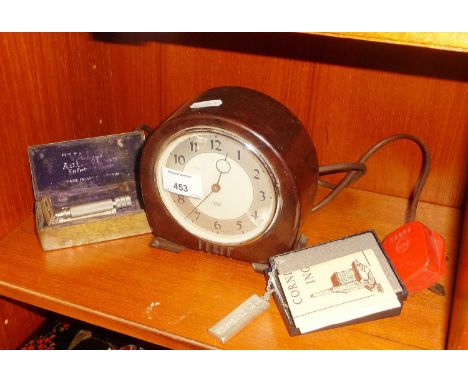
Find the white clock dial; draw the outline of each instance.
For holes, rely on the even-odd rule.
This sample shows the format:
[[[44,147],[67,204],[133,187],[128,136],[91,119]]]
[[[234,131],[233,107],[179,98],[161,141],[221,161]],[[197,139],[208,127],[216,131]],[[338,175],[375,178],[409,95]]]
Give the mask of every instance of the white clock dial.
[[[255,149],[235,136],[220,130],[205,126],[197,126],[170,140],[157,159],[155,169],[155,181],[165,207],[180,225],[197,237],[214,243],[235,245],[255,239],[268,228],[275,218],[278,203],[274,177],[270,166],[256,153]],[[174,172],[201,177],[201,198],[182,195],[185,188],[179,184],[175,187],[163,187],[163,167]]]

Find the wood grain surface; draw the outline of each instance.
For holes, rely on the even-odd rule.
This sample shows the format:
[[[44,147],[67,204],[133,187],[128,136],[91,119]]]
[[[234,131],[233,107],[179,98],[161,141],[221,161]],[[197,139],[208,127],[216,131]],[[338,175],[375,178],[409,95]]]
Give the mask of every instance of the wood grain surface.
[[[2,176],[0,178],[0,238],[33,211],[33,200],[31,179],[27,154],[27,146],[31,145],[106,134],[116,130],[111,90],[106,84],[110,83],[111,72],[108,67],[102,67],[106,62],[106,52],[103,46],[98,44],[88,44],[88,34],[71,34],[1,33],[0,38],[0,137],[0,162]]]
[[[4,237],[32,213],[33,199],[26,147],[30,145],[130,131],[143,121],[155,127],[187,99],[212,86],[235,85],[251,87],[273,96],[290,108],[306,126],[315,143],[321,164],[355,160],[362,152],[382,138],[395,133],[410,133],[418,135],[429,145],[433,158],[433,169],[422,199],[437,204],[460,208],[467,187],[468,111],[468,57],[460,53],[309,35],[274,33],[168,33],[162,34],[0,33],[0,213],[0,237]],[[408,196],[419,167],[419,155],[411,144],[403,142],[381,152],[369,162],[369,174],[352,186],[359,189],[399,196]]]
[[[383,42],[388,43],[426,47],[437,49],[443,49],[468,52],[468,32],[343,32],[339,33],[335,32],[323,33],[322,34],[340,37],[349,38],[362,39],[368,41]]]
[[[0,349],[16,349],[23,344],[28,337],[37,329],[38,329],[45,320],[45,315],[40,309],[34,308],[23,303],[9,299],[0,299]]]
[[[290,108],[307,127],[317,147],[320,164],[354,160],[378,140],[395,133],[414,133],[427,142],[433,157],[433,168],[422,200],[460,208],[467,183],[466,174],[468,139],[468,57],[458,53],[310,35],[271,33],[168,33],[164,34],[2,33],[0,37],[0,165],[3,173],[0,179],[0,237],[5,235],[32,212],[33,201],[26,149],[29,145],[129,131],[142,122],[156,126],[186,100],[209,87],[224,85],[240,85],[266,92]],[[398,196],[408,196],[419,168],[419,154],[411,144],[402,142],[384,150],[369,162],[369,174],[353,186],[357,188]]]
[[[421,203],[418,215],[419,219],[440,232],[447,239],[448,271],[442,282],[447,291],[447,296],[443,297],[424,291],[409,297],[400,316],[294,337],[289,336],[275,305],[224,346],[208,334],[206,330],[253,293],[261,294],[265,286],[264,276],[254,272],[249,264],[189,250],[176,254],[147,247],[151,235],[145,235],[45,253],[41,251],[31,217],[0,242],[0,294],[165,346],[175,348],[280,349],[443,349],[445,345],[461,216],[460,211],[452,208]],[[404,199],[357,190],[347,190],[329,207],[315,215],[308,215],[303,229],[314,244],[373,228],[381,238],[402,223],[406,204]]]
[[[452,310],[451,315],[450,326],[447,346],[448,348],[457,350],[459,349],[468,350],[468,202],[465,207],[463,229],[456,276]]]

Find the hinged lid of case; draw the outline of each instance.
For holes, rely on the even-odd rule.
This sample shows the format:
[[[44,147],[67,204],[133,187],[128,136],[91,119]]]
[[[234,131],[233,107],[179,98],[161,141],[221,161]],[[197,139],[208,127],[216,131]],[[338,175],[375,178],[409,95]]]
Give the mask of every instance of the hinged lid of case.
[[[45,194],[49,194],[57,206],[64,205],[77,201],[86,202],[121,194],[122,192],[137,195],[137,189],[139,182],[137,178],[137,171],[139,156],[145,137],[143,131],[134,132],[39,145],[32,146],[28,148],[34,194],[36,200]]]

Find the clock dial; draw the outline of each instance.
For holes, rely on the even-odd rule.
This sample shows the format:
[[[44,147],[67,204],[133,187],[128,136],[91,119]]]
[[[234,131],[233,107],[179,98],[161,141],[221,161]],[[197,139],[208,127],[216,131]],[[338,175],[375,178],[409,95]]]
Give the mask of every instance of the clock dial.
[[[201,239],[220,244],[240,244],[254,239],[264,232],[274,220],[277,209],[277,192],[271,167],[257,154],[254,148],[237,137],[223,131],[206,126],[200,126],[188,130],[172,139],[158,157],[155,168],[155,182],[164,205],[177,222],[187,230]],[[201,177],[201,198],[184,195],[178,190],[167,186],[163,181],[163,168],[169,169],[175,172]]]

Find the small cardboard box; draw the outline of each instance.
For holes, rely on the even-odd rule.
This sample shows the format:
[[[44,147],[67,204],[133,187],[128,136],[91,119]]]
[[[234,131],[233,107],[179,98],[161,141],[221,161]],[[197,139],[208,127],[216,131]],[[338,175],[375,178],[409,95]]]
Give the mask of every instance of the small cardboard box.
[[[140,152],[145,138],[142,131],[33,146],[28,148],[35,202],[36,226],[41,245],[44,250],[50,250],[98,242],[151,232],[140,197],[138,172]],[[75,215],[62,218],[71,210],[75,211]],[[115,202],[124,199],[125,203]]]
[[[327,329],[399,315],[408,294],[407,290],[390,259],[386,254],[383,247],[374,231],[364,232],[306,248],[274,256],[269,259],[270,265],[269,273],[275,293],[273,295],[290,335],[295,336],[308,333],[312,331]],[[357,257],[365,257],[367,264],[361,264],[364,268],[354,268],[356,262],[345,261],[346,267],[339,266],[331,272],[323,273],[323,265],[333,261],[336,267],[337,260]],[[304,314],[294,316],[291,307],[296,303],[296,307],[307,300],[312,301],[314,299],[313,308]],[[395,303],[392,307],[383,308],[382,302],[377,295],[385,293],[394,293]],[[323,325],[317,325],[314,329],[302,331],[295,319],[307,318],[311,328],[316,324],[319,316]],[[310,290],[316,289],[317,285],[321,285],[318,277],[314,277],[314,272],[322,272],[320,278],[328,280],[328,287],[324,290],[317,290],[311,295]],[[340,295],[339,303],[333,300],[321,305],[320,300],[328,296]],[[359,279],[363,274],[370,275],[380,267],[380,275],[366,279]],[[281,275],[290,281],[287,288],[282,285],[280,279]],[[289,298],[290,304],[287,296],[300,296],[300,301]],[[369,263],[368,255],[375,257],[374,263]],[[367,306],[352,305],[360,301]],[[345,299],[340,297],[349,296]],[[386,289],[382,288],[386,284]],[[302,291],[299,286],[303,287]]]

